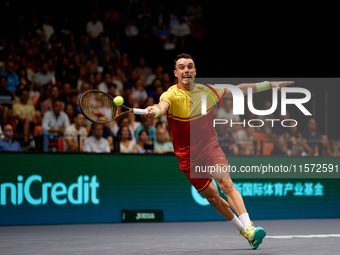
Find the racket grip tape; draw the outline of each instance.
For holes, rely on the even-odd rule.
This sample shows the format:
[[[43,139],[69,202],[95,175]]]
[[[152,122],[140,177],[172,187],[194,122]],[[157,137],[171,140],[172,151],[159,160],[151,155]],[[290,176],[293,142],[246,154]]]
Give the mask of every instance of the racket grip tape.
[[[133,112],[134,114],[143,115],[147,113],[149,111],[145,109],[133,108]]]

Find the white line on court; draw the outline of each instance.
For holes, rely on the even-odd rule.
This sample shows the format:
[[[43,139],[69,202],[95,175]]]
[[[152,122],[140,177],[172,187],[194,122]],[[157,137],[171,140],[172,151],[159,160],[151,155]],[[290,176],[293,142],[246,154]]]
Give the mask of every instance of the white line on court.
[[[266,236],[265,238],[282,239],[299,238],[319,238],[336,237],[340,237],[340,234],[321,234],[319,235],[290,235],[274,236]]]

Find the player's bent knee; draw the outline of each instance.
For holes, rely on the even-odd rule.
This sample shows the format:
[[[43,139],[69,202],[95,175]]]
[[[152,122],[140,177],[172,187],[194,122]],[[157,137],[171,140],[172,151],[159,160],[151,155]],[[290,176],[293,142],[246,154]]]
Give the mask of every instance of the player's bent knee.
[[[224,198],[222,198],[218,195],[219,196],[208,197],[207,199],[210,204],[214,207],[218,207],[222,205],[222,203],[224,207],[227,206],[229,208],[230,207],[228,203],[226,203],[228,202],[222,199]]]
[[[231,179],[229,178],[223,178],[218,181],[218,184],[223,191],[224,192],[227,194],[231,192],[235,189],[234,185]]]

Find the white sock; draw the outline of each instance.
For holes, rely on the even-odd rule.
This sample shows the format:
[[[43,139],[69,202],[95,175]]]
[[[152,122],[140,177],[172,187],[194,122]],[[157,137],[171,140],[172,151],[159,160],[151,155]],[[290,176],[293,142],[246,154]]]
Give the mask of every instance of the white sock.
[[[240,232],[243,230],[245,230],[246,232],[246,230],[239,218],[234,214],[234,218],[229,222],[233,223],[237,230]]]
[[[249,226],[251,223],[249,216],[249,215],[248,213],[244,213],[240,215],[239,218],[245,228]]]

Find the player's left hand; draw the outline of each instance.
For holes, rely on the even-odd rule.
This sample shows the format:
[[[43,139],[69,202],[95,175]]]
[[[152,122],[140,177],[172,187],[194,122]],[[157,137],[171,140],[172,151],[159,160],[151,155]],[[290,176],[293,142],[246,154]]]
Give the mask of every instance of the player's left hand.
[[[277,88],[279,90],[284,87],[289,85],[294,84],[294,81],[270,81],[269,83],[271,88]]]

